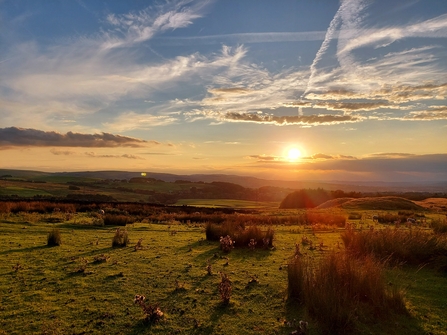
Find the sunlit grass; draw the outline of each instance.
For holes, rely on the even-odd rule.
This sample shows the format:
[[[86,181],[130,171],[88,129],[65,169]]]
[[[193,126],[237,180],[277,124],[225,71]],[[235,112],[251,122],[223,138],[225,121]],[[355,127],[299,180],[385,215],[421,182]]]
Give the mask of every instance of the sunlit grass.
[[[286,323],[294,319],[309,321],[309,335],[320,335],[316,321],[308,316],[303,308],[286,304],[288,260],[295,254],[295,246],[305,236],[313,244],[301,245],[300,253],[317,261],[332,250],[343,250],[339,230],[312,230],[304,226],[274,225],[275,232],[274,249],[233,249],[228,255],[220,251],[218,242],[205,241],[205,225],[193,223],[183,224],[168,222],[164,224],[138,223],[128,224],[126,228],[130,240],[127,247],[112,249],[112,242],[117,226],[94,226],[95,218],[88,213],[78,213],[59,224],[42,223],[42,219],[55,214],[7,213],[0,216],[0,256],[0,301],[1,329],[10,334],[46,333],[137,334],[143,333],[160,334],[180,332],[188,334],[241,334],[266,333],[289,334],[296,329]],[[427,270],[421,275],[413,276],[417,269],[407,268],[399,271],[400,285],[405,288],[411,319],[399,317],[391,322],[382,322],[372,325],[358,324],[363,333],[420,334],[422,329],[438,334],[444,332],[443,308],[447,303],[443,288],[447,285],[446,278]],[[164,314],[163,320],[150,326],[144,323],[141,309],[132,302],[136,294],[145,295],[149,303],[159,305]],[[219,272],[228,274],[232,283],[231,298],[227,306],[222,305],[219,287],[221,280]],[[46,247],[48,232],[58,227],[63,243],[55,248]],[[396,271],[390,271],[387,280],[394,283]],[[428,286],[436,283],[435,287],[424,287],[425,279]]]

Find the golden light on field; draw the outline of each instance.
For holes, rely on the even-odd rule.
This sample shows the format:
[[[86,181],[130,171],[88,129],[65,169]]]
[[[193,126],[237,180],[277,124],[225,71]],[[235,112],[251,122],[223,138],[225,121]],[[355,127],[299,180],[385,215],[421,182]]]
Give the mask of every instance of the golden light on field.
[[[302,155],[300,150],[294,147],[293,147],[289,149],[287,153],[287,157],[289,161],[295,161],[299,159]]]

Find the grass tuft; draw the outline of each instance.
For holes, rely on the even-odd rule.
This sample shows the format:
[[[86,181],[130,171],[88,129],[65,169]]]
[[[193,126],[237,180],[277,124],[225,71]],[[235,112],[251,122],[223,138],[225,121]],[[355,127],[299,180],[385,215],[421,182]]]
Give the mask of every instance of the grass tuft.
[[[129,241],[127,230],[122,230],[119,228],[117,228],[115,232],[115,234],[112,241],[112,247],[125,247],[128,245]]]
[[[402,291],[395,287],[386,286],[383,275],[383,266],[372,257],[366,257],[361,260],[355,259],[347,253],[338,253],[332,252],[317,264],[313,264],[308,257],[295,257],[288,265],[288,296],[290,301],[296,301],[300,304],[305,306],[309,315],[315,319],[324,333],[339,334],[354,331],[356,320],[366,323],[371,323],[378,318],[386,318],[391,312],[406,313]]]
[[[60,230],[57,228],[53,228],[48,235],[47,242],[47,246],[60,246],[62,242],[61,237]]]
[[[447,222],[444,218],[443,220],[438,218],[439,219],[432,219],[431,223],[431,227],[433,230],[435,234],[447,234]]]
[[[106,214],[103,219],[104,221],[104,225],[127,226],[125,225],[128,223],[130,223],[130,219],[128,216],[124,215],[120,215]]]
[[[363,231],[357,232],[352,229],[348,229],[340,235],[348,252],[354,256],[361,257],[371,255],[380,260],[387,260],[395,264],[404,262],[409,264],[418,265],[424,265],[430,262],[440,254],[445,254],[446,250],[446,245],[441,238],[429,232],[418,229],[404,230],[386,228],[388,229]]]

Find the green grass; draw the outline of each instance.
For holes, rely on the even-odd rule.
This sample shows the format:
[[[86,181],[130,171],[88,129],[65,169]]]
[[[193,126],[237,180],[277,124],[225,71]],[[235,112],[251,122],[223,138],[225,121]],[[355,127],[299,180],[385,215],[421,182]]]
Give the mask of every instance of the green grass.
[[[10,196],[11,195],[16,195],[22,197],[32,197],[36,195],[45,195],[47,196],[52,194],[42,189],[37,189],[31,188],[12,186],[7,186],[9,187],[4,187],[0,188],[0,195]]]
[[[275,202],[261,202],[240,200],[226,199],[180,199],[175,205],[179,206],[184,205],[200,207],[227,208],[237,208],[264,209],[262,208],[271,209],[278,208],[279,203]]]
[[[68,222],[57,224],[46,224],[41,222],[38,215],[9,215],[0,216],[0,329],[7,334],[146,334],[170,334],[174,333],[195,334],[288,334],[296,328],[288,327],[284,321],[303,320],[309,321],[309,335],[319,335],[317,324],[306,315],[304,309],[287,303],[287,264],[295,249],[295,244],[305,235],[316,244],[323,242],[325,248],[314,250],[303,247],[301,251],[316,260],[337,246],[341,240],[338,232],[316,232],[295,226],[275,226],[275,250],[261,250],[235,249],[224,255],[219,249],[219,242],[206,242],[204,227],[198,224],[182,225],[161,225],[142,223],[127,225],[130,242],[125,248],[112,248],[112,239],[117,227],[93,226],[87,214],[78,214]],[[406,290],[407,302],[413,317],[378,323],[371,326],[359,325],[364,334],[421,334],[421,329],[437,334],[447,334],[445,317],[447,278],[425,269],[418,272],[412,267],[390,272],[389,281],[396,276]],[[132,302],[136,294],[145,295],[148,302],[159,305],[164,314],[163,320],[153,325],[144,324],[142,309]],[[219,271],[228,274],[232,283],[231,299],[227,307],[222,303],[218,288],[221,278]],[[63,243],[55,248],[46,247],[48,232],[58,227]],[[135,251],[134,245],[142,238],[142,249]],[[206,264],[211,264],[212,276],[207,273]]]

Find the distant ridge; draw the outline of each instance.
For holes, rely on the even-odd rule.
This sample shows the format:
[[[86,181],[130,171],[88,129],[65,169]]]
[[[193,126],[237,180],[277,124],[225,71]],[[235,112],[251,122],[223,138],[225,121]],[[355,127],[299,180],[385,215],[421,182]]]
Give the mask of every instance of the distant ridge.
[[[371,197],[359,198],[360,199],[347,198],[343,198],[331,200],[324,203],[318,206],[317,209],[337,207],[345,209],[368,210],[424,210],[423,207],[418,205],[412,201],[399,197],[390,197],[379,197],[375,198]]]
[[[184,180],[194,182],[225,182],[237,184],[247,188],[276,187],[284,188],[293,190],[302,189],[313,189],[322,188],[328,190],[342,190],[348,192],[354,191],[361,192],[447,192],[447,181],[441,182],[398,182],[394,183],[390,182],[334,181],[298,181],[268,180],[250,176],[246,176],[219,174],[201,174],[181,175],[166,173],[146,172],[146,177],[158,179],[167,182],[174,182],[177,180]],[[141,172],[107,170],[103,171],[50,172],[26,170],[0,169],[0,177],[4,175],[12,175],[16,177],[30,179],[45,176],[54,176],[77,177],[97,179],[117,179],[122,180],[137,177],[141,177]]]

